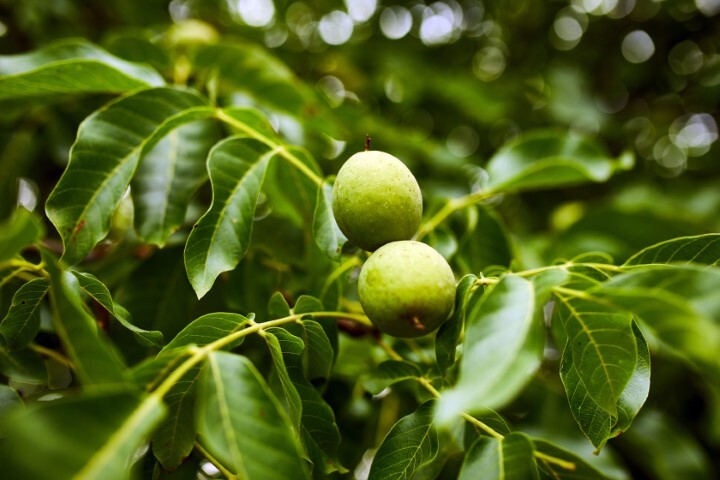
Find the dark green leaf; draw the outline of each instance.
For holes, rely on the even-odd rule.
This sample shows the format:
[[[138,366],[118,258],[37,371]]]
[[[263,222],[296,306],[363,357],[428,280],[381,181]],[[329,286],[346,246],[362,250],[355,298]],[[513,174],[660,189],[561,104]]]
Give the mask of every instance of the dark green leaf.
[[[104,333],[100,331],[94,318],[87,312],[80,295],[81,288],[77,279],[72,273],[60,269],[51,255],[44,253],[43,257],[51,277],[51,302],[54,312],[53,318],[55,329],[67,354],[72,361],[76,372],[83,384],[104,384],[124,382],[123,365]]]
[[[211,116],[215,110],[205,104],[204,99],[192,91],[172,88],[158,88],[143,91],[123,97],[104,106],[85,120],[79,128],[77,138],[71,150],[69,164],[46,203],[46,212],[62,237],[65,250],[63,259],[71,265],[84,259],[94,245],[107,235],[111,216],[126,190],[141,158],[166,134],[184,123]]]
[[[571,362],[576,368],[577,373],[587,389],[587,395],[605,411],[614,417],[617,416],[617,401],[634,372],[637,363],[638,353],[630,315],[605,304],[584,298],[570,297],[558,292],[556,296],[556,320],[562,321],[567,337],[567,343],[565,347],[563,363]]]
[[[679,263],[694,263],[710,265],[718,265],[720,261],[720,233],[709,234],[671,239],[646,248],[634,255],[624,263],[628,266],[633,265]]]
[[[433,427],[433,417],[434,401],[429,401],[420,405],[415,412],[400,419],[391,429],[376,452],[370,470],[368,480],[401,479],[409,480],[420,467],[434,460],[438,452],[438,442],[437,435]]]
[[[167,408],[167,416],[158,426],[152,438],[152,445],[153,453],[166,470],[174,470],[188,457],[194,446],[196,433],[194,413],[196,385],[202,369],[202,365],[196,365],[178,381],[173,386],[164,397]]]
[[[41,356],[30,348],[26,348],[14,351],[8,351],[4,348],[0,348],[0,372],[9,379],[20,382],[33,385],[46,385],[48,376],[46,366]]]
[[[340,230],[334,217],[332,209],[332,185],[331,180],[326,180],[318,190],[313,222],[313,230],[315,242],[322,252],[332,259],[338,261],[341,257],[342,246],[348,240]]]
[[[466,454],[458,479],[459,480],[485,479],[490,480],[530,480],[539,478],[534,456],[533,445],[531,439],[522,433],[512,433],[501,440],[489,437],[480,437]]]
[[[4,473],[10,478],[57,479],[74,478],[106,480],[123,479],[128,478],[128,467],[137,450],[166,412],[161,400],[155,396],[141,397],[133,392],[102,391],[85,394],[79,397],[68,397],[52,403],[40,403],[8,419],[7,430],[7,441],[2,455]]]
[[[459,250],[457,256],[453,259],[465,272],[477,274],[487,267],[492,266],[498,266],[509,267],[513,257],[512,244],[499,217],[495,212],[484,206],[467,208],[464,214],[465,232],[459,243]]]
[[[305,319],[302,324],[304,328],[304,335],[303,339],[306,345],[306,375],[309,380],[325,379],[329,379],[334,360],[335,352],[325,330],[321,324],[314,320]]]
[[[90,43],[80,40],[65,40],[27,54],[0,56],[0,100],[22,96],[26,97],[78,93],[121,93],[149,86],[159,86],[164,84],[162,77],[150,67],[125,61]]]
[[[579,480],[610,480],[610,478],[595,468],[580,457],[569,451],[543,439],[533,439],[532,441],[536,451],[574,464],[574,469],[570,470],[549,462],[541,458],[537,459],[538,468],[540,473],[540,478],[551,480],[562,480],[566,479]]]
[[[189,345],[194,345],[201,347],[228,336],[245,328],[249,322],[248,318],[240,314],[219,312],[220,313],[212,313],[201,316],[189,324],[168,343],[158,355],[161,356],[173,351]],[[242,341],[243,337],[229,344],[226,348],[231,349],[237,347]],[[253,318],[252,313],[250,318]]]
[[[276,319],[283,318],[290,315],[290,308],[285,298],[281,292],[275,292],[271,297],[268,303],[268,314],[270,319]]]
[[[35,215],[24,208],[20,207],[14,212],[13,216],[0,227],[0,263],[10,259],[16,255],[24,248],[43,238],[45,231],[43,224]]]
[[[421,377],[422,373],[416,364],[404,361],[391,360],[387,360],[378,365],[373,371],[362,378],[362,382],[365,388],[372,394],[377,395],[386,388],[395,383],[405,380]]]
[[[0,385],[0,439],[4,438],[6,429],[5,425],[6,417],[16,409],[23,406],[23,402],[17,391],[6,385]]]
[[[512,399],[532,376],[541,359],[533,342],[528,341],[531,337],[535,307],[533,284],[519,276],[505,276],[477,303],[467,315],[458,383],[453,389],[444,393],[438,407],[438,418],[447,421],[462,412],[499,407]]]
[[[196,224],[188,239],[185,250],[185,261],[188,277],[198,297],[204,296],[210,289],[220,273],[233,269],[244,256],[250,243],[255,211],[268,164],[279,152],[256,140],[245,138],[232,137],[219,143],[211,150],[208,161],[208,169],[213,192],[213,200],[209,209]]]
[[[293,432],[291,423],[277,399],[273,396],[265,382],[250,361],[241,356],[223,352],[214,352],[209,355],[199,390],[197,413],[197,423],[202,442],[210,453],[234,473],[243,478],[261,479],[294,478],[309,478],[298,441]]]
[[[9,348],[14,350],[26,346],[36,335],[40,326],[39,310],[41,302],[49,288],[50,282],[44,278],[37,278],[21,286],[13,297],[12,303],[7,315],[0,323],[0,334]]]
[[[500,149],[490,160],[487,167],[489,178],[488,188],[495,192],[541,189],[581,184],[589,181],[596,182],[603,182],[609,179],[616,170],[631,168],[635,161],[631,154],[623,154],[617,159],[611,158],[602,146],[592,139],[574,131],[541,130],[525,133],[517,137],[509,144]]]
[[[475,275],[467,274],[457,283],[455,303],[453,314],[440,328],[436,337],[435,347],[437,363],[439,370],[444,377],[448,369],[454,365],[455,361],[457,346],[464,323],[465,317],[465,306],[468,298],[477,278]]]
[[[637,344],[638,358],[633,373],[618,399],[615,412],[609,411],[597,403],[589,393],[587,385],[583,380],[574,361],[572,349],[567,345],[562,360],[560,375],[566,390],[571,411],[580,428],[596,448],[598,452],[608,440],[622,433],[627,430],[648,396],[650,384],[650,357],[648,347],[637,326],[633,322],[633,332]]]
[[[113,302],[109,291],[106,286],[91,274],[77,271],[71,271],[77,277],[81,289],[88,295],[100,304],[111,314],[116,318],[121,325],[133,333],[140,343],[147,346],[162,347],[163,343],[163,334],[159,331],[148,331],[135,326],[131,321],[131,317],[128,311],[123,307]]]
[[[148,243],[163,246],[169,237],[183,224],[187,208],[193,194],[207,179],[205,160],[216,139],[217,129],[212,121],[204,120],[183,125],[167,134],[150,150],[144,156],[133,179],[131,191],[133,196],[135,229],[140,237]]]

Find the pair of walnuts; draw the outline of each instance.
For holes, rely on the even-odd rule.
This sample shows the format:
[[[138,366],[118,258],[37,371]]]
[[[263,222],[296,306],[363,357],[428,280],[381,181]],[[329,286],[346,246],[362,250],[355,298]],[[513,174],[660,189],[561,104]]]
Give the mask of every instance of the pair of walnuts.
[[[407,167],[394,156],[380,151],[365,151],[352,156],[340,169],[333,188],[332,206],[334,215],[340,229],[351,242],[362,249],[373,252],[363,266],[359,277],[358,292],[360,302],[368,318],[382,332],[398,337],[418,337],[434,331],[447,319],[454,305],[455,281],[453,271],[444,258],[433,248],[423,243],[410,240],[417,231],[422,217],[422,195],[416,179]]]

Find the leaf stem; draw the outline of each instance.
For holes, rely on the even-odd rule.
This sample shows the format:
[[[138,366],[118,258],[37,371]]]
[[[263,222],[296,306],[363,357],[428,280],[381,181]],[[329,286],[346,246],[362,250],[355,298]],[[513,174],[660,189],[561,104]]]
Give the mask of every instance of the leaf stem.
[[[548,463],[556,465],[567,470],[574,471],[576,467],[575,463],[568,461],[552,456],[546,454],[538,451],[534,451],[535,457]]]
[[[337,267],[328,277],[324,283],[321,292],[320,297],[323,298],[327,293],[329,289],[331,284],[336,280],[345,272],[357,266],[361,265],[360,259],[356,256],[352,256],[347,260]]]
[[[216,458],[198,442],[196,441],[194,447],[211,463],[229,480],[235,480],[240,478],[228,469]]]
[[[229,115],[222,109],[217,109],[214,116],[219,120],[228,124],[247,134],[251,137],[261,142],[274,149],[277,149],[279,154],[287,160],[319,187],[323,184],[323,179],[314,172],[296,156],[289,151],[284,145],[274,141],[246,124],[241,122]]]
[[[74,370],[74,364],[66,357],[60,353],[56,351],[34,343],[32,343],[28,346],[34,351],[49,358],[51,358],[59,363],[64,365]]]
[[[413,238],[418,241],[434,230],[449,216],[456,211],[496,195],[494,191],[480,191],[461,197],[448,200],[447,203],[423,224]]]

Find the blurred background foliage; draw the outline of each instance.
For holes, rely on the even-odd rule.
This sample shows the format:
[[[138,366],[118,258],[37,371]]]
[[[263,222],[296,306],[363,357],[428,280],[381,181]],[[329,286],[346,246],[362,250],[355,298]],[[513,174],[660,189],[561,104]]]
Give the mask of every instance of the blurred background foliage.
[[[152,65],[169,80],[194,86],[224,104],[260,106],[283,137],[312,151],[326,173],[334,173],[348,156],[362,149],[366,132],[373,138],[373,147],[393,153],[410,166],[421,183],[428,211],[450,198],[484,186],[486,160],[503,144],[524,131],[540,127],[569,128],[596,135],[614,156],[628,150],[637,156],[635,168],[604,184],[507,196],[496,201],[499,218],[479,208],[473,220],[458,216],[451,225],[475,220],[494,232],[488,243],[510,231],[513,243],[484,246],[496,252],[490,264],[516,262],[528,268],[591,251],[604,252],[620,263],[642,247],[677,236],[720,231],[720,170],[718,133],[720,81],[720,0],[534,0],[405,2],[366,0],[105,0],[0,0],[0,54],[23,53],[67,37],[86,37],[119,57]],[[255,311],[262,320],[270,293],[280,287],[289,297],[305,291],[323,296],[328,309],[341,296],[323,281],[334,266],[314,248],[307,249],[307,209],[284,202],[269,183],[266,210],[281,213],[256,223],[253,246],[244,261],[201,301],[196,300],[186,278],[178,241],[155,253],[120,243],[114,255],[87,264],[87,269],[99,275],[143,328],[159,328],[169,339],[189,320],[211,310]],[[720,394],[670,356],[654,358],[651,396],[635,427],[599,460],[609,473],[624,463],[634,478],[692,478],[698,472],[709,475],[712,461],[720,472]],[[3,102],[0,118],[0,218],[5,218],[18,202],[39,211],[64,168],[79,123],[112,96],[54,96],[29,103],[21,99]],[[328,396],[343,432],[362,432],[344,436],[343,463],[363,466],[359,454],[404,411],[402,391],[377,410],[358,388],[357,375],[380,358],[370,358],[367,341],[341,336],[340,357]],[[506,414],[523,428],[588,454],[593,449],[572,424],[554,365]],[[121,205],[110,241],[132,236],[127,202]],[[148,352],[114,332],[126,358],[139,360]],[[5,313],[12,292],[5,290],[0,297],[0,313]],[[430,241],[443,250],[442,228]],[[676,452],[681,460],[661,462],[669,452]],[[191,207],[188,217],[196,219],[203,209]],[[208,188],[200,192],[200,204],[208,203]]]

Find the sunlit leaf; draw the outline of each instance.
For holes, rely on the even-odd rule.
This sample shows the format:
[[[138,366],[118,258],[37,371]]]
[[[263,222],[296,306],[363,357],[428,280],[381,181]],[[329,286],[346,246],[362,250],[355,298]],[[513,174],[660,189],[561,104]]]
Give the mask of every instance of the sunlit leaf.
[[[185,123],[211,116],[214,110],[206,104],[205,100],[193,91],[174,88],[158,88],[143,91],[120,98],[104,106],[85,120],[79,128],[76,140],[70,152],[70,163],[46,202],[46,213],[61,235],[65,249],[63,259],[71,265],[84,259],[94,245],[107,235],[111,216],[128,187],[140,160],[167,133]]]
[[[188,239],[185,250],[185,264],[189,279],[198,297],[203,297],[210,289],[220,273],[233,269],[244,256],[250,243],[255,211],[268,164],[279,152],[256,140],[245,138],[232,137],[217,144],[210,153],[208,161],[208,169],[213,190],[213,200],[209,209],[194,227]]]
[[[152,68],[123,60],[92,44],[82,40],[65,40],[26,54],[0,56],[0,100],[10,98],[78,93],[121,93],[143,87],[164,85],[162,77]]]
[[[382,480],[390,478],[410,480],[420,467],[432,461],[438,454],[438,438],[433,426],[433,415],[434,401],[428,401],[419,406],[414,412],[400,419],[388,433],[375,454],[369,473],[368,480]]]
[[[497,152],[490,160],[487,166],[489,177],[488,189],[496,192],[553,188],[590,182],[603,182],[609,179],[616,170],[631,168],[635,161],[631,154],[623,154],[618,159],[611,158],[602,146],[592,139],[574,131],[541,130],[521,134]]]
[[[522,433],[512,433],[502,439],[498,439],[490,437],[480,437],[466,454],[458,479],[459,480],[485,479],[490,480],[527,480],[539,478],[535,461],[532,440]]]
[[[170,235],[176,231],[183,223],[188,205],[194,193],[207,179],[207,173],[205,161],[209,151],[217,139],[217,129],[214,123],[208,120],[186,124],[170,132],[145,154],[131,183],[134,208],[134,216],[135,228],[139,236],[149,243],[163,246]]]
[[[14,295],[11,306],[7,314],[0,323],[0,335],[9,349],[17,349],[26,346],[36,335],[40,326],[39,310],[41,302],[50,287],[50,281],[44,278],[37,278],[22,285]]]
[[[334,217],[332,209],[332,184],[327,180],[318,190],[313,223],[313,227],[314,239],[320,250],[334,260],[340,260],[342,247],[347,239],[340,230]]]
[[[438,417],[442,422],[447,421],[463,411],[479,410],[501,406],[514,397],[532,375],[538,360],[534,342],[528,343],[528,337],[531,333],[535,308],[533,284],[519,276],[506,276],[467,313],[464,341],[458,382],[453,389],[445,392],[438,406]]]
[[[659,243],[646,248],[634,255],[626,261],[624,265],[660,264],[675,263],[696,263],[710,265],[718,265],[720,261],[720,234],[709,234],[687,237],[677,238]]]
[[[68,478],[107,480],[128,478],[128,465],[146,437],[163,417],[165,409],[159,398],[153,396],[141,397],[134,392],[120,391],[99,391],[76,397],[70,397],[49,403],[40,403],[7,419],[7,440],[2,451],[3,471],[11,478],[53,479]]]
[[[293,433],[291,422],[252,363],[244,357],[224,352],[214,352],[209,355],[199,390],[197,413],[197,423],[202,443],[213,456],[234,473],[243,478],[261,479],[294,478],[309,478],[298,440]]]

